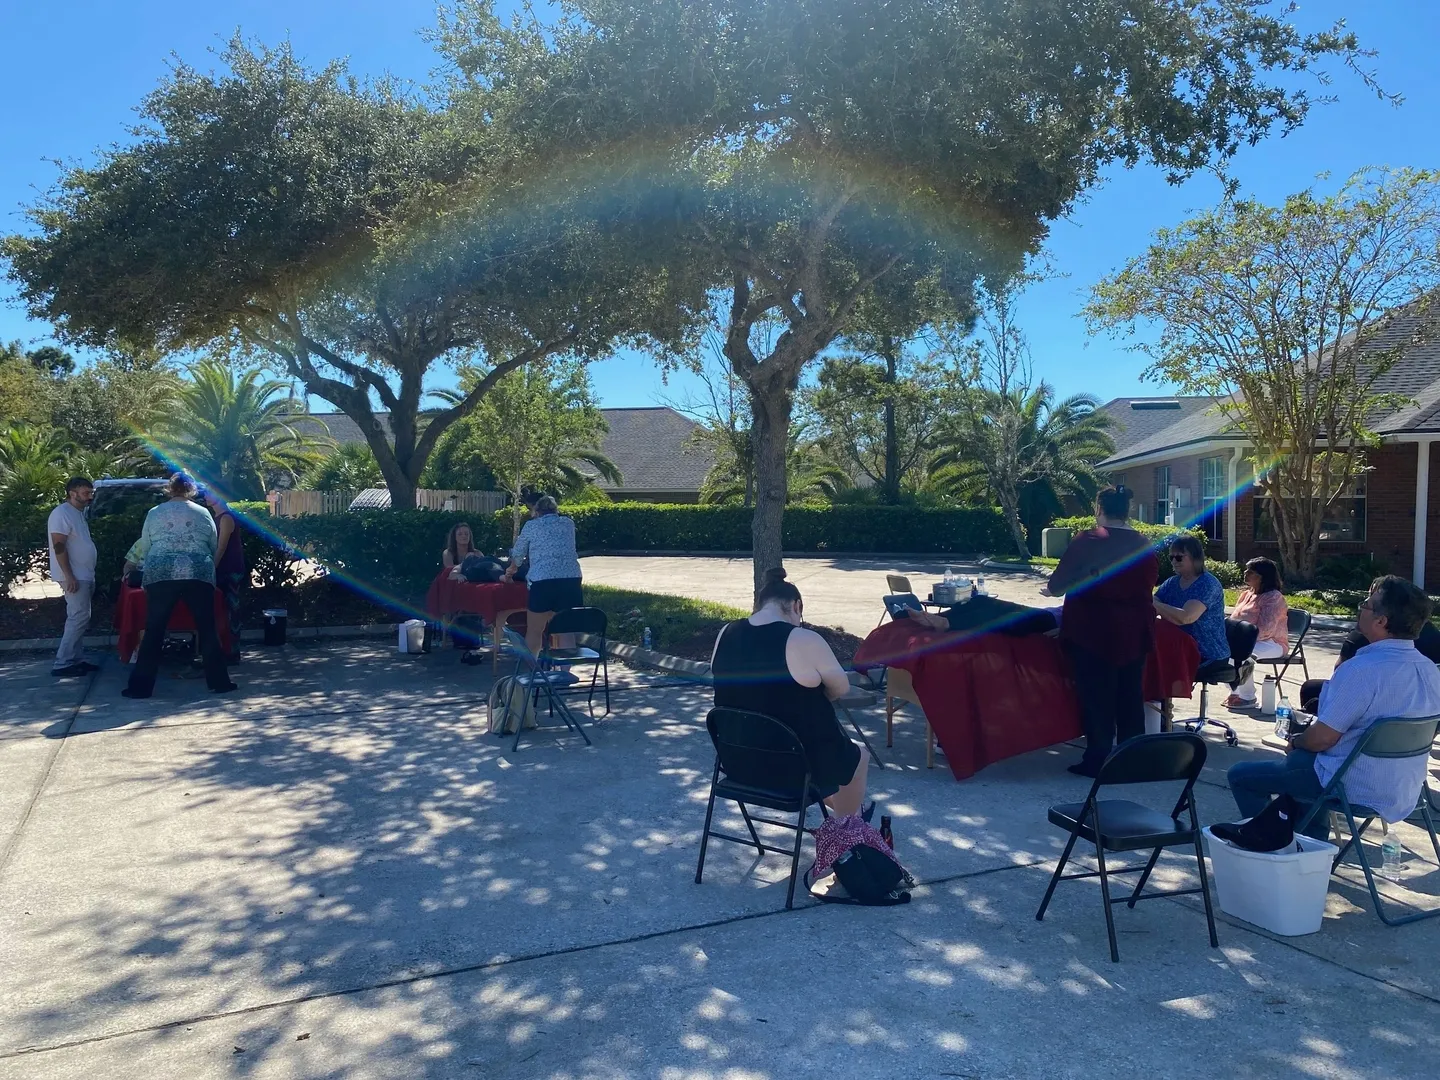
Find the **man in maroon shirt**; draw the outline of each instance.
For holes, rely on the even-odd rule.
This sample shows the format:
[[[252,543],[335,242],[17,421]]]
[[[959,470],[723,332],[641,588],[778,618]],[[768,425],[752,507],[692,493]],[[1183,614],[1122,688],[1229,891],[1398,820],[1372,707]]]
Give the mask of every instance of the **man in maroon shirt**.
[[[1045,587],[1046,593],[1065,596],[1060,636],[1071,658],[1087,746],[1081,761],[1068,769],[1073,773],[1094,778],[1118,737],[1121,741],[1144,733],[1143,674],[1152,639],[1155,616],[1152,598],[1158,575],[1158,563],[1149,541],[1127,524],[1132,493],[1123,486],[1104,489],[1096,498],[1096,528],[1075,535]]]

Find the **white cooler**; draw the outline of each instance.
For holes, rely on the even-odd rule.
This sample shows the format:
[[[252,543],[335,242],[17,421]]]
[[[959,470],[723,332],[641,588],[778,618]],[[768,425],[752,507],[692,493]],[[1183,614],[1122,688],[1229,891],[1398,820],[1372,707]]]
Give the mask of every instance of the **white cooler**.
[[[1339,850],[1332,844],[1297,834],[1298,851],[1282,854],[1253,852],[1241,849],[1215,837],[1207,826],[1203,831],[1221,911],[1282,936],[1301,936],[1321,930],[1332,863]]]

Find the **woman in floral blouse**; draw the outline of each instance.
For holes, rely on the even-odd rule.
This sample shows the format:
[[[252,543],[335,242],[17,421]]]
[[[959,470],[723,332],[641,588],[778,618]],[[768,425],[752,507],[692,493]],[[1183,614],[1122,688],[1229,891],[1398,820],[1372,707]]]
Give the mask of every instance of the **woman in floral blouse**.
[[[1288,607],[1281,589],[1278,568],[1272,560],[1258,556],[1246,563],[1244,581],[1245,587],[1240,593],[1231,617],[1258,626],[1260,633],[1251,656],[1257,659],[1272,659],[1284,656],[1288,650]],[[1227,700],[1226,705],[1233,708],[1249,708],[1257,704],[1253,673]]]

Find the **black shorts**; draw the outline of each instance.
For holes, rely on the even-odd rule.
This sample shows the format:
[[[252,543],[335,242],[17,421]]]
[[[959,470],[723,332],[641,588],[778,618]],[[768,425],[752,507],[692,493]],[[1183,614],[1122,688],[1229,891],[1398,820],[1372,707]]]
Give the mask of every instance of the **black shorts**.
[[[528,582],[528,611],[538,613],[552,613],[584,606],[581,578],[572,578],[550,579]]]

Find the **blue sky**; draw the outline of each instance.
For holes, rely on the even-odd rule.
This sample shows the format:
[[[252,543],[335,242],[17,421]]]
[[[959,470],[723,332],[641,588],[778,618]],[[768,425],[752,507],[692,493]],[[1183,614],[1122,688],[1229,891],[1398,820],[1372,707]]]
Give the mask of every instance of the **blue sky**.
[[[213,0],[205,4],[155,0],[127,3],[67,0],[48,4],[0,3],[0,39],[7,43],[0,70],[0,99],[12,104],[0,112],[0,231],[23,228],[19,209],[48,187],[58,173],[52,161],[87,161],[96,149],[124,139],[136,102],[161,80],[172,53],[197,66],[209,66],[207,52],[237,30],[271,43],[288,36],[312,64],[345,55],[358,74],[390,73],[424,83],[436,59],[419,32],[434,23],[434,3],[420,0]],[[1380,52],[1373,63],[1385,88],[1406,98],[1399,108],[1380,101],[1348,73],[1337,70],[1331,90],[1340,100],[1317,107],[1303,129],[1243,151],[1233,168],[1247,193],[1271,202],[1310,184],[1327,191],[1364,165],[1433,167],[1440,92],[1434,45],[1440,40],[1440,5],[1430,0],[1383,0],[1367,3],[1324,1],[1303,4],[1296,18],[1307,29],[1345,17],[1367,46]],[[1031,343],[1036,371],[1063,395],[1087,390],[1104,398],[1163,391],[1141,381],[1142,359],[1108,338],[1090,339],[1078,315],[1088,286],[1141,250],[1152,232],[1216,202],[1220,185],[1208,175],[1174,188],[1153,168],[1115,171],[1065,220],[1055,223],[1048,248],[1052,264],[1064,277],[1035,286],[1024,296],[1018,314]],[[600,362],[592,371],[604,406],[649,405],[685,392],[684,382],[664,388],[657,368],[646,357],[631,355]],[[49,327],[27,321],[6,286],[0,286],[0,340],[44,341]]]

